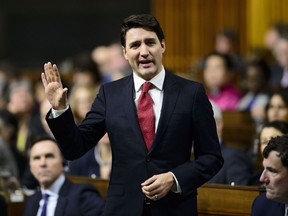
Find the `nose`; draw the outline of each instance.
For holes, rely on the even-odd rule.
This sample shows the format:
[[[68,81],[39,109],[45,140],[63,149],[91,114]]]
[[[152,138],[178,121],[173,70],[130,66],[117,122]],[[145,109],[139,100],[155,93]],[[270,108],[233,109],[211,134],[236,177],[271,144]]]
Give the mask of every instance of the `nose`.
[[[141,56],[146,57],[149,55],[149,51],[147,46],[144,44],[143,44],[140,49],[140,54]]]
[[[46,166],[46,158],[45,157],[41,157],[40,160],[40,165],[42,166]]]
[[[259,182],[262,182],[266,184],[270,181],[269,180],[266,174],[266,172],[264,169],[261,175],[259,180],[261,181]]]

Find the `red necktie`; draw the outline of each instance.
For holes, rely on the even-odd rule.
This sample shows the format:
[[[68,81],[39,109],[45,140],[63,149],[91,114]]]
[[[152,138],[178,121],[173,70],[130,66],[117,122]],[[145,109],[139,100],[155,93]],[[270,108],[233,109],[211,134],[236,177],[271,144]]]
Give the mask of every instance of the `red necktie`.
[[[146,145],[147,149],[150,150],[154,138],[155,130],[155,119],[153,109],[153,101],[149,93],[148,92],[152,84],[149,82],[145,82],[142,87],[142,91],[138,102],[138,118],[140,126]]]

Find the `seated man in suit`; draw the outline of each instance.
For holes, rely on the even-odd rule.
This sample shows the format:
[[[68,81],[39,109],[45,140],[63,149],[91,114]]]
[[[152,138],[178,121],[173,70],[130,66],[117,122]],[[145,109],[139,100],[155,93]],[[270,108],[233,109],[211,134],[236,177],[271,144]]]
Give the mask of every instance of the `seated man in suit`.
[[[60,151],[56,143],[52,138],[47,137],[43,137],[36,140],[32,143],[29,162],[32,173],[39,182],[41,189],[26,200],[24,216],[42,215],[69,216],[90,215],[97,216],[101,215],[104,207],[104,203],[99,193],[92,185],[86,184],[78,184],[72,183],[64,176],[63,161]]]
[[[288,204],[288,135],[283,135],[271,139],[268,144],[265,148],[263,152],[263,165],[264,169],[260,178],[260,181],[263,182],[267,192],[257,196],[253,203],[251,215],[254,216],[264,216],[269,215],[278,216],[287,216]]]

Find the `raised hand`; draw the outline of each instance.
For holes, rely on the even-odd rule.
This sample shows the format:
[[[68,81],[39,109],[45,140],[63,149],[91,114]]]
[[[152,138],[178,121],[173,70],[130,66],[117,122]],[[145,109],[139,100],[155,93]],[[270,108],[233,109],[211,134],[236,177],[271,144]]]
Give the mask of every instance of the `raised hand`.
[[[68,89],[67,88],[63,88],[60,76],[58,69],[56,65],[49,62],[44,64],[44,73],[41,73],[41,77],[44,87],[47,99],[55,110],[61,110],[66,108],[68,104],[67,93]]]

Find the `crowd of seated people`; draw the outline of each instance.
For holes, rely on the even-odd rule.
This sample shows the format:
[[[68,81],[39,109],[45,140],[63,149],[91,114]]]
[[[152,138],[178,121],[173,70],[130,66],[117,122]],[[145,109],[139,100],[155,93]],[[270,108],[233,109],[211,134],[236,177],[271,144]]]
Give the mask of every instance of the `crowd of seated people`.
[[[216,38],[218,45],[205,56],[199,57],[201,61],[202,73],[201,81],[207,90],[207,95],[213,105],[217,129],[223,155],[226,161],[221,171],[209,183],[240,185],[260,185],[259,179],[262,171],[262,151],[270,138],[288,133],[288,53],[288,31],[282,26],[281,31],[271,47],[273,60],[257,56],[252,59],[246,59],[230,48],[226,47],[227,40],[235,37],[231,31],[222,31]],[[0,93],[0,155],[5,155],[0,160],[1,175],[10,175],[10,179],[18,187],[27,187],[34,190],[39,186],[29,167],[29,156],[31,145],[31,140],[36,137],[46,135],[53,139],[53,135],[47,126],[45,117],[51,106],[43,96],[43,89],[37,80],[30,80],[25,77],[21,77],[21,73],[16,73],[14,68],[10,72],[8,67],[1,67],[6,64],[0,62],[1,86]],[[66,81],[69,88],[68,98],[77,124],[81,123],[92,104],[102,83],[111,82],[131,73],[131,70],[122,55],[121,45],[114,43],[108,46],[100,46],[91,51],[78,54],[71,58],[71,74]],[[67,175],[75,175],[109,179],[112,161],[112,151],[107,133],[100,142],[82,157],[74,161],[66,161],[64,170]],[[249,112],[254,121],[256,130],[255,141],[251,141],[251,151],[245,151],[229,146],[229,140],[222,140],[222,131],[225,127],[220,112]],[[254,151],[255,158],[250,152]]]

